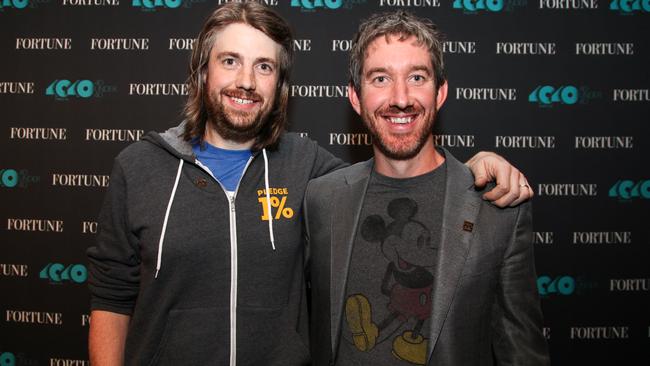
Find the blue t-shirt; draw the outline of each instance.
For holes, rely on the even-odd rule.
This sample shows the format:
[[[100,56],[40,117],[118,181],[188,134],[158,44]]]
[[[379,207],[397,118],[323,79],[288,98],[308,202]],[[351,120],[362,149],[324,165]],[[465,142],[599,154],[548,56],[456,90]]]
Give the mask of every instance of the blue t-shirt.
[[[235,191],[248,161],[252,155],[251,150],[229,150],[216,147],[204,141],[202,148],[200,143],[197,141],[192,143],[192,149],[197,159],[212,172],[213,176],[222,184],[227,191],[231,192]]]

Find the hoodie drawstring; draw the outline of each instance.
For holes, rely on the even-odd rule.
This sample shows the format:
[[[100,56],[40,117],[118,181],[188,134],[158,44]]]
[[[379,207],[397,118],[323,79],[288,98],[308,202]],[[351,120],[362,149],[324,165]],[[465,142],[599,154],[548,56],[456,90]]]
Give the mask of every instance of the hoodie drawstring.
[[[162,254],[163,248],[163,244],[167,226],[169,214],[171,209],[172,203],[174,199],[179,181],[184,161],[182,159],[178,159],[180,160],[174,184],[169,201],[167,207],[163,223],[162,231],[160,236],[158,248],[157,263],[156,267],[155,278],[157,278],[161,265]]]
[[[266,149],[262,149],[263,157],[264,158],[265,176],[266,202],[267,206],[268,218],[269,218],[268,222],[270,239],[271,241],[272,247],[274,251],[276,250],[274,242],[273,221],[273,215],[271,209],[270,192],[269,177],[268,173],[269,171],[268,164],[268,160],[266,152]]]

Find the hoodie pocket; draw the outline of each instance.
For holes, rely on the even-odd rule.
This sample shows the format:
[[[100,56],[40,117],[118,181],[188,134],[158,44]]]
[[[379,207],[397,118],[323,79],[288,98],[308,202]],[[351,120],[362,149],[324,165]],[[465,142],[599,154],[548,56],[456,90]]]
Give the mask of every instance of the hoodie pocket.
[[[174,309],[169,312],[161,340],[149,365],[157,365],[161,366],[172,365],[227,365],[229,361],[229,313],[227,308],[197,308],[193,309]]]

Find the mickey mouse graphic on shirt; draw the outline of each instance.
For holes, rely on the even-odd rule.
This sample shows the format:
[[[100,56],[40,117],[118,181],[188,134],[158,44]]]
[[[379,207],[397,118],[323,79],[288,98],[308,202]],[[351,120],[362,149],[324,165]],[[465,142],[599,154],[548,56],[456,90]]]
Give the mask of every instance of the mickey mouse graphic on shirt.
[[[382,254],[389,261],[381,283],[381,293],[388,297],[388,315],[377,324],[372,318],[372,305],[364,294],[355,294],[347,297],[345,309],[347,325],[352,333],[352,339],[355,347],[360,351],[366,352],[372,350],[377,343],[385,341],[390,336],[387,327],[396,321],[400,323],[398,329],[408,328],[394,338],[392,345],[392,353],[396,358],[418,365],[425,365],[428,340],[421,332],[423,324],[431,316],[433,275],[431,271],[435,261],[437,248],[433,246],[430,231],[420,222],[413,219],[418,209],[417,203],[409,198],[396,198],[387,205],[387,213],[394,221],[386,224],[380,215],[367,216],[361,227],[360,234],[366,241],[380,245]]]

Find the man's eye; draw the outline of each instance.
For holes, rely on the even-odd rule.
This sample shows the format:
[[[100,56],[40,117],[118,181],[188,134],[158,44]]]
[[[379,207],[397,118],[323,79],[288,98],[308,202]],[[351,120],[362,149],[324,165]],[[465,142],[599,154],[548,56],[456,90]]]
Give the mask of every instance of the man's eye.
[[[382,76],[375,77],[375,82],[380,83],[384,83],[386,81],[386,77]]]
[[[260,70],[266,73],[269,73],[273,71],[273,67],[271,65],[267,64],[260,64],[259,66]]]
[[[222,63],[225,65],[230,66],[235,65],[236,62],[235,59],[231,58],[225,58],[227,59],[223,59]]]

